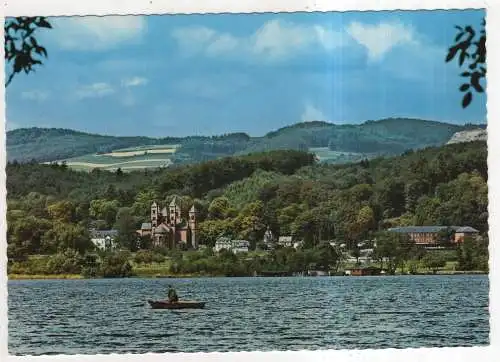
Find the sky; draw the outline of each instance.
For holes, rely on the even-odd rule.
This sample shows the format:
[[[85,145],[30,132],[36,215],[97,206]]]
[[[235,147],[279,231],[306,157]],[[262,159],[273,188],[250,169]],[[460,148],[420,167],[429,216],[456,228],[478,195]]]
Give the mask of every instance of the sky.
[[[192,15],[90,17],[50,18],[53,29],[39,31],[39,42],[48,49],[48,60],[34,73],[17,75],[6,90],[7,130],[26,127],[53,127],[120,136],[150,136],[155,137],[222,134],[232,132],[244,132],[256,137],[296,122],[319,120],[338,124],[355,123],[391,117],[412,117],[459,124],[486,122],[486,97],[476,97],[470,107],[462,110],[459,87],[463,80],[457,64],[445,63],[446,53],[456,34],[455,25],[480,25],[484,12],[480,10],[436,11],[405,11]]]

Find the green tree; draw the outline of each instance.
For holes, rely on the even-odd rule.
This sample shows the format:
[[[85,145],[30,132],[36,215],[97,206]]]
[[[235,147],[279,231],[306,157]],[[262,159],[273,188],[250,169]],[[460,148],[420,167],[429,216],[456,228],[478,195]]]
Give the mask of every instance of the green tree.
[[[471,237],[466,237],[463,242],[457,249],[458,268],[461,270],[465,270],[469,271],[476,270],[489,271],[488,262],[489,257],[488,248],[488,238],[480,237],[475,239]]]
[[[446,260],[444,256],[440,253],[435,253],[429,252],[422,258],[422,262],[424,266],[430,270],[435,274],[436,274],[438,270],[446,265]]]
[[[119,205],[117,200],[95,199],[90,202],[90,216],[96,219],[105,220],[107,227],[111,227],[115,221]]]
[[[211,202],[208,210],[210,219],[223,219],[227,217],[230,209],[230,205],[229,200],[225,197],[217,197]]]
[[[372,231],[375,225],[375,218],[373,210],[370,206],[363,206],[359,211],[357,217],[356,223],[361,237],[366,236],[371,229]]]
[[[153,190],[149,189],[138,192],[131,207],[132,209],[132,213],[137,216],[144,217],[150,217],[150,208],[153,201],[158,199],[158,194]]]
[[[87,229],[79,225],[58,222],[52,223],[52,228],[48,230],[43,236],[41,243],[44,251],[49,253],[58,252],[63,252],[68,249],[76,250],[82,254],[86,251],[93,249],[93,245],[91,242],[89,233]]]
[[[75,208],[73,204],[68,200],[63,200],[50,205],[47,208],[49,214],[51,218],[55,219],[62,222],[70,222],[74,220]]]
[[[125,253],[117,252],[107,254],[103,257],[99,273],[102,276],[108,278],[124,277],[128,277],[132,275],[133,270],[131,265],[128,260],[128,255]]]
[[[137,223],[132,214],[131,209],[126,207],[121,207],[117,213],[115,227],[118,232],[117,239],[118,244],[123,248],[134,251],[137,250],[138,244],[138,236],[136,230]]]
[[[318,255],[316,265],[322,270],[327,271],[332,270],[337,271],[341,260],[342,255],[341,252],[327,242],[323,242],[317,246],[317,251]]]
[[[413,245],[406,236],[391,232],[380,232],[376,234],[376,246],[374,252],[376,257],[382,260],[383,257],[387,262],[387,269],[390,274],[394,274],[398,266],[404,267],[405,262],[410,258],[410,251]]]
[[[235,225],[238,231],[241,238],[246,239],[254,243],[254,244],[263,237],[265,230],[266,226],[263,221],[263,217],[264,205],[262,201],[259,200],[254,202],[247,204],[243,209],[235,221]]]
[[[225,219],[227,220],[206,220],[202,222],[198,225],[198,235],[200,244],[203,244],[212,247],[214,246],[216,241],[219,237],[226,236],[234,234],[233,224],[231,220]]]

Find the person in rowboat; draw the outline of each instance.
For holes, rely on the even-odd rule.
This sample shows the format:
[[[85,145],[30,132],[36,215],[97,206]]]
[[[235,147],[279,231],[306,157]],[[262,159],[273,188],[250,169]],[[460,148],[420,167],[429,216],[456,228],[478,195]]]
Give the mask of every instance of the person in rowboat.
[[[179,299],[177,294],[174,288],[170,285],[169,284],[168,296],[168,300],[171,304],[172,303],[178,302]]]

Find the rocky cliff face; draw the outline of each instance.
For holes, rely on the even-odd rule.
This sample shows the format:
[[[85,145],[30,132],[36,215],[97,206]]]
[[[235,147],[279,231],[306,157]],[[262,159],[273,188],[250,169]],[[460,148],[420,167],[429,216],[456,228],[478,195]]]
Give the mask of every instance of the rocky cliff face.
[[[473,129],[475,130],[470,130],[458,132],[453,135],[451,139],[446,143],[448,144],[461,143],[465,142],[480,141],[486,141],[487,139],[487,131],[484,129]]]

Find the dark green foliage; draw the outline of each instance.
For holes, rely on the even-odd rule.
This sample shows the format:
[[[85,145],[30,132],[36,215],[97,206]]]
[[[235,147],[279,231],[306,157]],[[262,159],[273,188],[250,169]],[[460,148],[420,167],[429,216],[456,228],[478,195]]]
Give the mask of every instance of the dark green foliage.
[[[488,237],[483,237],[479,240],[474,240],[470,238],[466,238],[461,246],[457,249],[458,267],[456,267],[460,270],[482,270],[487,271],[489,270],[488,259]]]
[[[135,254],[134,261],[135,263],[142,264],[161,263],[165,261],[165,256],[160,253],[149,250],[140,250]]]
[[[444,256],[442,254],[438,253],[428,253],[422,258],[422,262],[424,266],[430,270],[431,270],[435,275],[438,270],[446,265],[446,260]]]
[[[104,256],[99,270],[99,274],[104,277],[108,278],[119,277],[128,277],[132,275],[132,267],[128,260],[129,260],[129,255],[126,253],[116,252],[118,253],[111,253]]]
[[[462,101],[462,107],[466,108],[471,104],[473,97],[473,92],[482,94],[486,92],[483,84],[481,84],[482,80],[486,78],[487,67],[486,64],[486,41],[485,20],[483,19],[479,32],[470,25],[464,27],[456,26],[458,31],[455,40],[455,44],[448,49],[446,60],[447,63],[456,58],[460,67],[465,67],[468,69],[460,74],[461,77],[467,78],[467,81],[460,86],[459,90],[464,93]]]
[[[35,32],[39,29],[52,29],[51,25],[45,17],[23,17],[7,18],[4,24],[4,40],[5,60],[7,67],[10,71],[6,83],[6,87],[10,84],[15,75],[24,71],[27,74],[35,71],[34,66],[42,65],[42,59],[47,57],[47,52],[45,48],[38,43]]]
[[[130,207],[123,207],[118,210],[116,217],[115,229],[118,231],[117,242],[121,247],[129,250],[134,251],[140,246],[138,242],[138,236],[136,232],[141,221],[136,220],[132,214]]]

